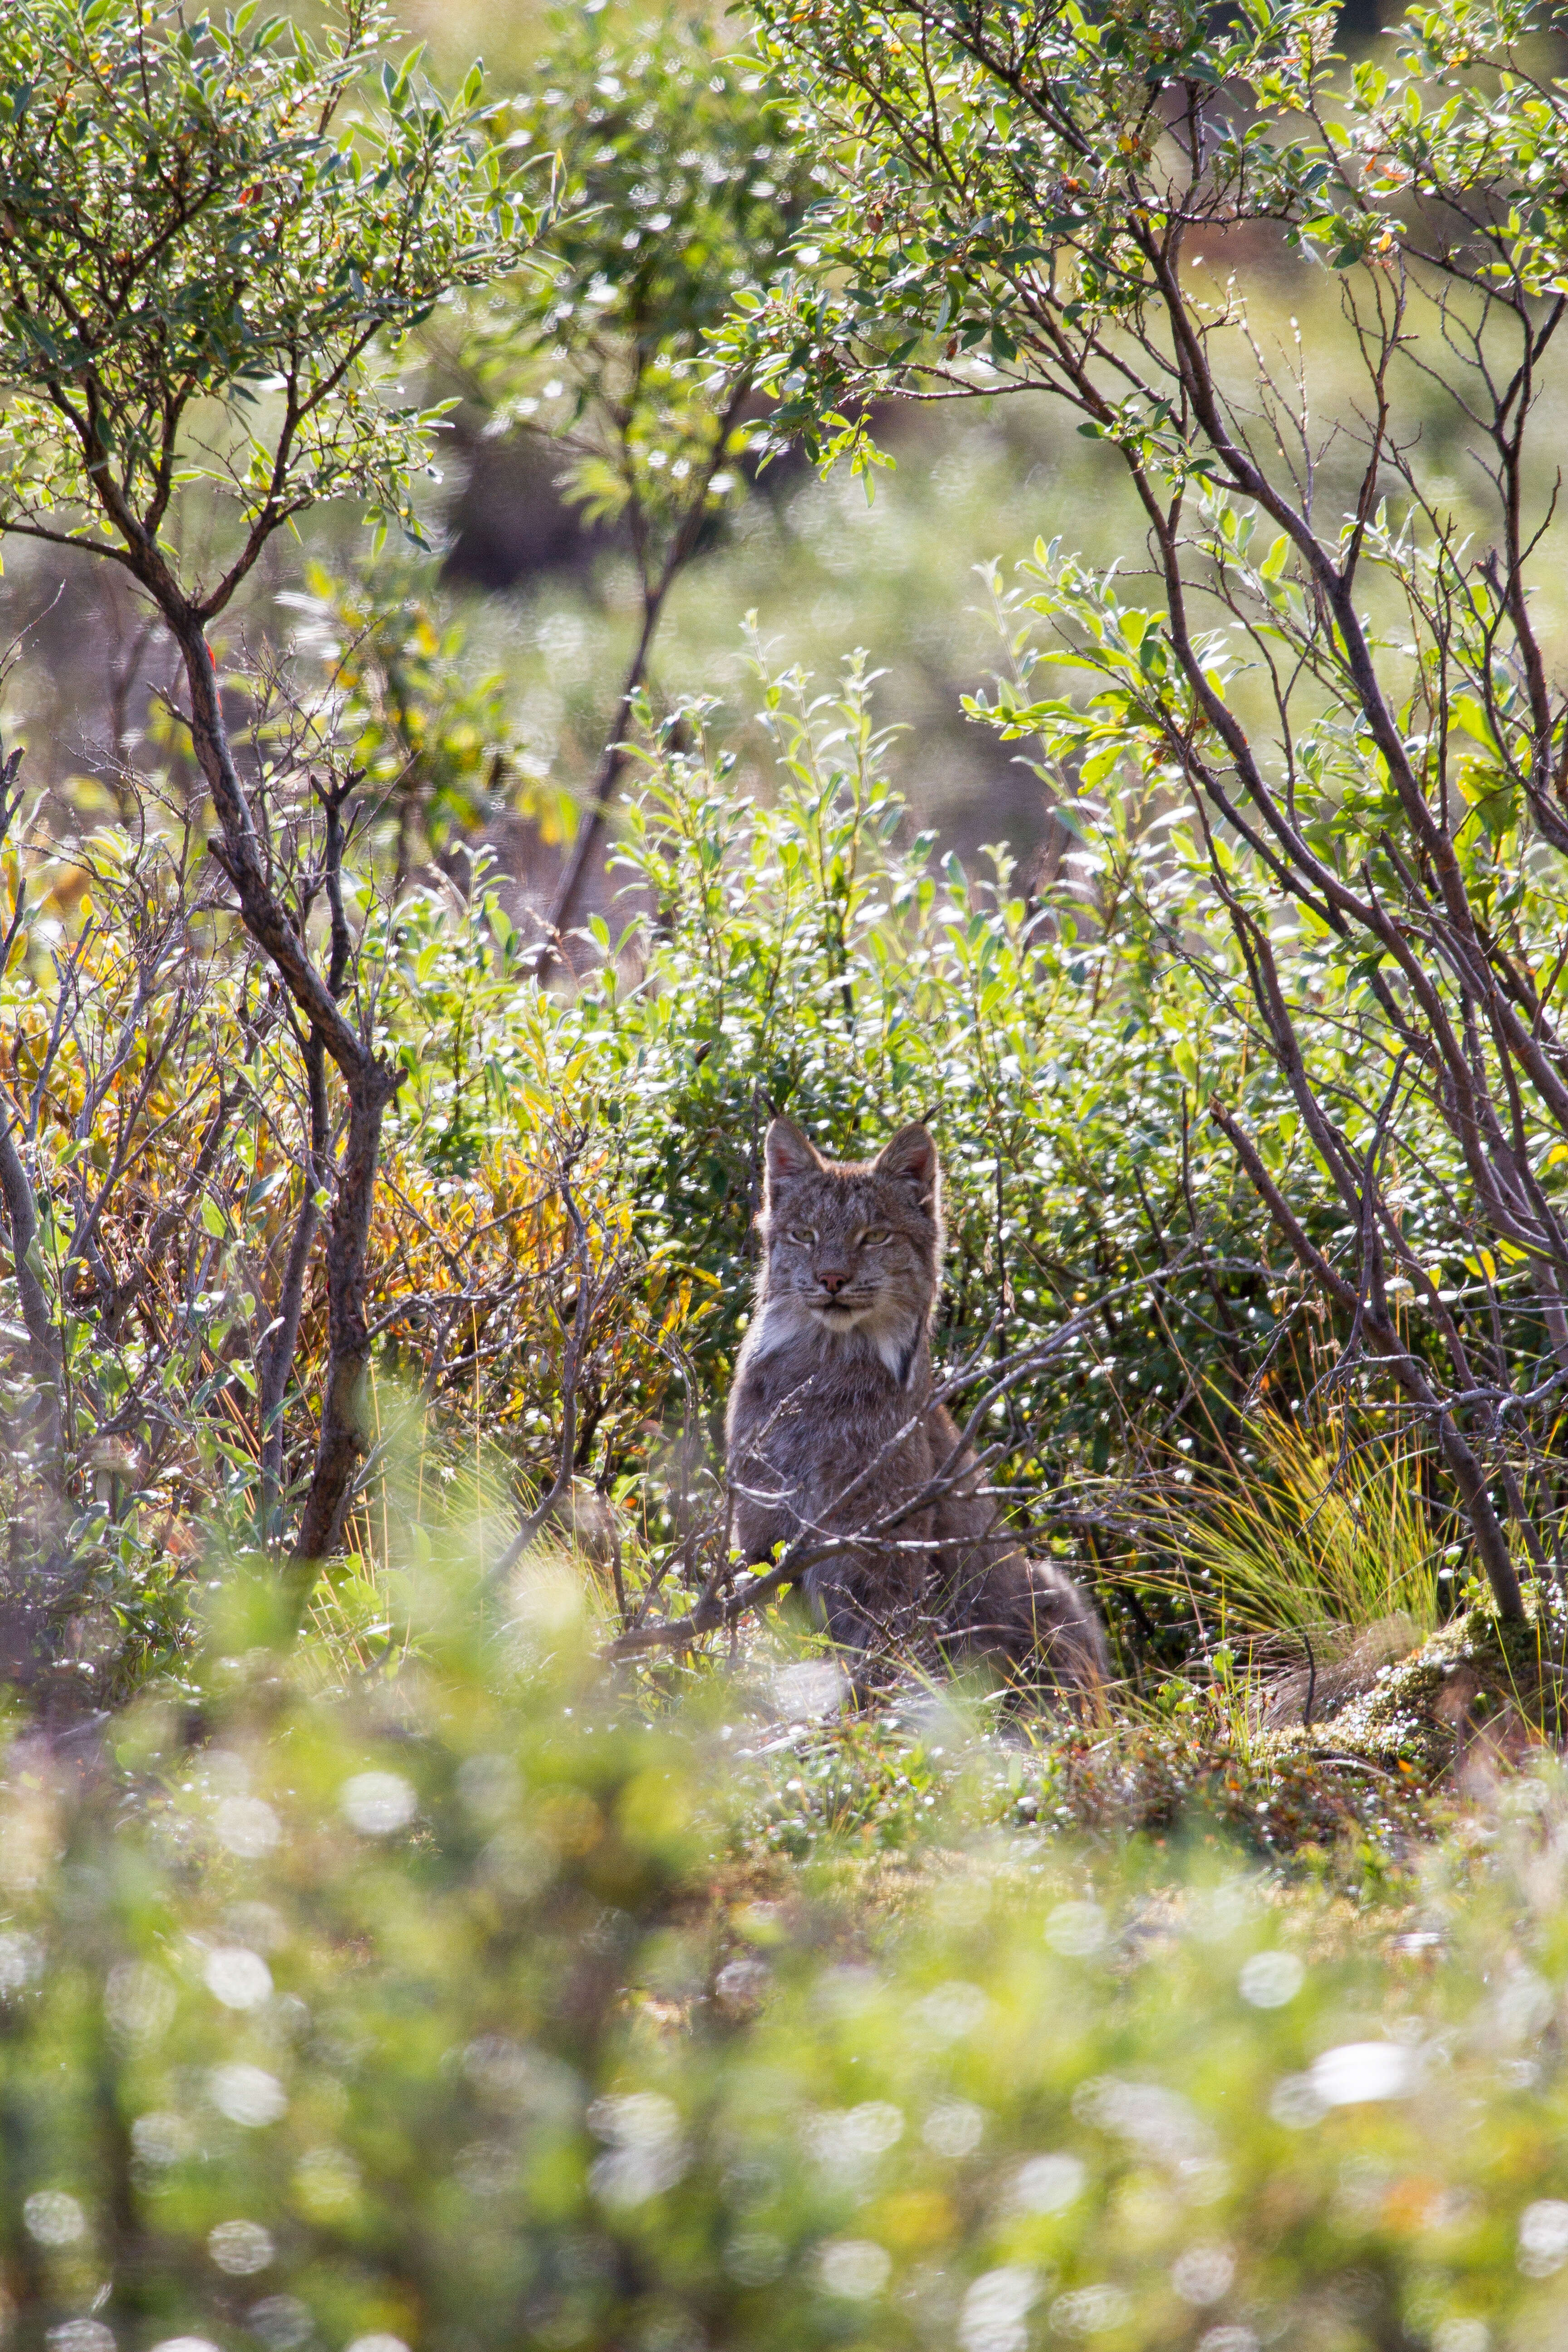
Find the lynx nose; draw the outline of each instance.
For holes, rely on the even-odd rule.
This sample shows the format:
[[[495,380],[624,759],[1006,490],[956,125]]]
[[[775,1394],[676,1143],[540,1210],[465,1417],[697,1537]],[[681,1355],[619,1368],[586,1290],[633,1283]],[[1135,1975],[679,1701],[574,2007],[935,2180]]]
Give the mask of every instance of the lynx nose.
[[[819,1286],[830,1294],[835,1295],[848,1283],[850,1276],[847,1272],[819,1272],[816,1276]]]

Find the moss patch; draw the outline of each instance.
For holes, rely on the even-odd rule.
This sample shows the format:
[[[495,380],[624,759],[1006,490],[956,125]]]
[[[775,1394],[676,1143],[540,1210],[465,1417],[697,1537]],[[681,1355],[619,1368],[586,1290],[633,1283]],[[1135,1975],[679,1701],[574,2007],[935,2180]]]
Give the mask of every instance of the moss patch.
[[[1530,1587],[1524,1623],[1504,1627],[1488,1609],[1474,1604],[1396,1661],[1368,1668],[1365,1686],[1339,1700],[1331,1719],[1260,1730],[1247,1688],[1184,1692],[1163,1716],[1064,1731],[1047,1748],[1038,1780],[1019,1801],[1018,1812],[1041,1827],[1100,1836],[1222,1830],[1274,1860],[1333,1856],[1363,1879],[1398,1870],[1451,1822],[1455,1806],[1483,1779],[1517,1767],[1563,1736],[1563,1664],[1568,1610],[1556,1588]]]
[[[1376,1669],[1367,1687],[1324,1723],[1282,1729],[1268,1736],[1280,1753],[1355,1760],[1430,1784],[1471,1764],[1518,1764],[1531,1748],[1561,1738],[1565,1618],[1563,1597],[1553,1587],[1527,1587],[1525,1622],[1506,1626],[1484,1607],[1472,1606],[1427,1638],[1404,1658]]]

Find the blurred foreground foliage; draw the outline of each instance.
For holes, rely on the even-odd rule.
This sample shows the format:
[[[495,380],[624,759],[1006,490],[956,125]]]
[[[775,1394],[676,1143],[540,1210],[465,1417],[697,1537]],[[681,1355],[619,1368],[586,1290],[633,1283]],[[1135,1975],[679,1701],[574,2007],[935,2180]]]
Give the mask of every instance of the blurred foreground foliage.
[[[1563,2024],[1568,1985],[1565,1800],[1553,1769],[1517,1779],[1357,1918],[1327,1875],[1289,1890],[1194,1817],[1183,1836],[1053,1843],[1017,1801],[1042,1759],[929,1699],[833,1736],[791,1717],[803,1669],[754,1653],[738,1674],[699,1671],[658,1695],[605,1676],[575,1569],[539,1554],[510,1589],[479,1580],[473,1539],[430,1543],[397,1591],[406,1642],[393,1670],[361,1676],[336,1633],[276,1647],[274,1587],[252,1562],[224,1569],[186,1686],[148,1685],[102,1739],[47,1745],[14,1722],[0,1783],[0,2252],[11,2343],[95,2352],[178,2343],[245,2347],[937,2346],[995,2352],[1075,2339],[1122,2348],[1407,2346],[1458,2352],[1562,2341],[1568,2244]],[[831,1751],[830,1777],[854,1795],[786,1871],[767,1832]]]

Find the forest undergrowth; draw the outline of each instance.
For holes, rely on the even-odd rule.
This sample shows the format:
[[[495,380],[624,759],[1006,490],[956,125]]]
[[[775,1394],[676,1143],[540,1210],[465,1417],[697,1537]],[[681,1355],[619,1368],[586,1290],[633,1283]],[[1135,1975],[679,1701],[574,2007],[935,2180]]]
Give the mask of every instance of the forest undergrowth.
[[[1568,1932],[1563,1399],[1568,1392],[1568,710],[1553,676],[1555,337],[1568,312],[1568,105],[1551,26],[1520,0],[1439,0],[1348,61],[1309,0],[1153,8],[759,1],[745,37],[593,7],[560,24],[537,89],[442,91],[369,0],[296,21],[119,0],[0,9],[0,538],[111,579],[110,739],[70,762],[0,749],[0,2339],[26,2352],[1021,2351],[1083,2339],[1111,2352],[1528,2352],[1563,2341],[1568,2294]],[[764,1130],[779,1112],[837,1158],[924,1120],[941,1154],[947,1241],[932,1360],[1009,1535],[1079,1579],[1106,1621],[1111,1680],[1053,1713],[1006,1684],[931,1679],[891,1649],[847,1673],[796,1595],[806,1553],[737,1556],[721,1415],[752,1307]],[[815,678],[752,645],[749,719],[660,682],[659,633],[787,443],[872,488],[890,404],[1015,400],[1072,421],[1142,535],[1125,561],[1043,538],[1013,577],[985,573],[996,673],[962,708],[1041,796],[1044,853],[949,855],[903,803],[870,655]],[[561,499],[615,539],[637,633],[618,683],[561,677],[595,756],[574,793],[447,623],[422,490],[452,393],[469,449],[553,446]],[[377,533],[364,562],[292,568],[292,537],[354,507]],[[493,852],[504,822],[556,861],[542,901]]]

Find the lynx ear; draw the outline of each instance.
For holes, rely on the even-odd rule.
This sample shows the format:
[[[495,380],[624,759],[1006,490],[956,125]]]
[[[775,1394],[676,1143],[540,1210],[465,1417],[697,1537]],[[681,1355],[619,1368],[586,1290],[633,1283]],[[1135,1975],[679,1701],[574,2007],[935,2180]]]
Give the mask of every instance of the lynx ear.
[[[881,1151],[873,1164],[878,1173],[914,1182],[923,1202],[934,1198],[939,1176],[939,1163],[935,1143],[923,1124],[912,1123],[899,1130]]]
[[[825,1165],[819,1154],[791,1120],[776,1116],[769,1125],[765,1140],[765,1162],[767,1181],[770,1187],[795,1177],[818,1171]]]

